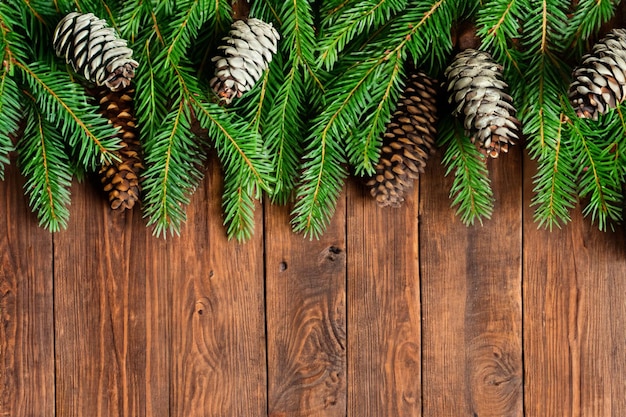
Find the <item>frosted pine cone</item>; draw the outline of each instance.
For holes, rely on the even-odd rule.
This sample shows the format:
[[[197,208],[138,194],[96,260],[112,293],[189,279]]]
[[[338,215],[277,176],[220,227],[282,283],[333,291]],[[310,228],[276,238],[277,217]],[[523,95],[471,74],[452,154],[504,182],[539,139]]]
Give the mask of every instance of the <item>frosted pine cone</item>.
[[[573,80],[569,89],[569,98],[579,117],[589,118],[597,120],[599,114],[605,114],[609,109],[614,108],[626,98],[626,29],[614,29],[605,37],[593,46],[591,53],[583,56],[581,65],[573,70]]]
[[[76,72],[99,86],[106,85],[110,90],[115,91],[127,87],[133,77],[138,64],[132,57],[133,51],[127,47],[126,41],[119,38],[113,29],[107,26],[106,21],[98,18],[91,13],[84,14],[73,12],[65,16],[58,24],[54,32],[53,45],[57,56],[62,57],[70,64]]]
[[[502,67],[491,59],[491,55],[485,52],[472,49],[468,49],[457,54],[452,63],[445,71],[448,82],[449,102],[457,105],[452,113],[456,116],[463,116],[463,122],[466,132],[479,147],[483,151],[489,156],[494,158],[499,156],[500,152],[507,152],[509,144],[514,144],[519,138],[519,121],[515,118],[516,111],[512,104],[512,98],[504,91],[507,85],[501,78]]]
[[[250,18],[246,20],[238,20],[234,22],[228,36],[223,39],[227,44],[217,47],[224,51],[224,56],[217,56],[211,59],[216,62],[215,77],[211,79],[210,85],[220,97],[224,103],[228,104],[236,97],[240,97],[245,92],[251,89],[261,76],[263,72],[268,66],[277,50],[277,44],[280,37],[277,31],[272,25],[255,18]]]
[[[414,182],[424,170],[429,155],[433,153],[435,149],[437,110],[435,81],[422,72],[411,75],[406,87],[401,96],[397,107],[384,135],[380,160],[376,167],[376,173],[367,183],[371,194],[376,200],[379,206],[399,207],[403,203],[406,194],[412,187]]]

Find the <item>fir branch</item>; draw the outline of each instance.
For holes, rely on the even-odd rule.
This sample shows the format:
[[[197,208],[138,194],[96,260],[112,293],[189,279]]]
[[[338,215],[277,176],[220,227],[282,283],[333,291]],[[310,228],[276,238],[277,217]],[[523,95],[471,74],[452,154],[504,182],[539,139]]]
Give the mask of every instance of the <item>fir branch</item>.
[[[9,153],[13,151],[14,147],[10,135],[16,132],[23,117],[22,100],[18,86],[12,79],[8,77],[8,71],[4,69],[0,69],[0,179],[4,179],[4,166],[9,164]]]
[[[520,37],[521,23],[530,10],[525,9],[523,0],[489,0],[483,4],[477,15],[478,36],[482,39],[480,49],[490,51],[495,61],[501,63],[504,68],[504,77],[509,79],[509,72],[514,68],[516,72],[514,79],[521,79],[522,72],[520,68],[520,63],[521,55],[514,46],[514,42]]]
[[[180,99],[174,109],[168,114],[160,128],[155,135],[144,142],[147,168],[144,174],[143,182],[145,194],[144,202],[145,216],[149,218],[147,226],[154,226],[153,233],[157,236],[166,236],[168,232],[179,234],[181,223],[186,220],[184,205],[189,205],[189,196],[202,176],[199,168],[202,164],[202,155],[193,139],[191,131],[191,118],[188,106]]]
[[[223,203],[225,215],[224,221],[229,237],[244,241],[252,235],[254,229],[253,200],[260,199],[262,190],[271,192],[271,178],[272,166],[264,149],[260,138],[256,131],[247,129],[248,123],[227,112],[221,106],[211,103],[195,101],[193,103],[197,118],[201,125],[208,130],[209,136],[212,140],[224,169],[224,199]]]
[[[165,44],[161,31],[160,24],[159,24],[151,1],[141,0],[126,0],[120,13],[120,17],[117,21],[118,29],[122,38],[128,40],[135,52],[142,52],[144,46],[150,46],[147,40],[156,37],[161,45]]]
[[[344,10],[360,2],[357,0],[325,0],[321,2],[320,9],[320,14],[324,25],[329,25],[335,16],[339,15]]]
[[[568,22],[567,14],[570,6],[570,0],[528,0],[528,10],[534,10],[535,12],[528,15],[523,28],[523,42],[529,49],[529,54],[545,54],[550,51],[563,51],[566,47],[566,41]]]
[[[252,237],[255,225],[254,218],[255,205],[253,195],[255,189],[248,188],[239,180],[244,173],[240,172],[231,172],[230,175],[225,176],[224,182],[223,205],[225,219],[224,220],[229,238],[235,238],[239,241],[247,241]],[[244,170],[244,165],[239,165],[240,170]]]
[[[312,141],[306,149],[306,153],[301,182],[296,195],[296,204],[292,212],[293,216],[292,225],[294,230],[312,238],[321,236],[335,211],[336,203],[342,189],[344,180],[347,174],[343,165],[346,161],[339,143],[329,138],[328,131],[324,130],[321,138]]]
[[[448,57],[452,49],[452,42],[449,35],[452,24],[460,16],[465,9],[474,7],[473,1],[453,0],[441,0],[429,2],[414,0],[409,2],[406,13],[400,13],[392,23],[392,35],[401,42],[387,55],[390,56],[397,51],[401,51],[404,56],[405,50],[410,53],[415,66],[419,66],[424,59],[431,69],[441,68],[447,63]],[[397,38],[398,34],[402,38]]]
[[[272,201],[282,204],[286,204],[297,182],[299,161],[302,151],[303,132],[306,130],[303,121],[305,110],[302,100],[304,94],[302,73],[292,66],[283,81],[270,84],[271,95],[268,114],[263,124],[263,131],[268,153],[272,159],[275,174],[274,189],[271,196]]]
[[[533,217],[540,227],[548,227],[551,231],[554,226],[558,227],[562,224],[570,221],[569,211],[575,206],[577,199],[577,193],[575,179],[577,177],[575,163],[568,145],[570,135],[568,131],[563,129],[566,118],[562,112],[560,116],[561,123],[553,138],[551,147],[549,151],[541,152],[537,159],[538,167],[534,180],[534,195],[530,206],[538,206]]]
[[[568,30],[566,37],[568,47],[572,45],[576,47],[571,50],[580,53],[585,46],[585,42],[589,37],[600,29],[601,25],[611,19],[614,15],[619,1],[615,0],[580,0],[574,12],[569,19]]]
[[[373,102],[379,104],[373,109],[365,113],[360,124],[347,139],[346,151],[350,162],[354,167],[356,174],[360,176],[371,175],[375,172],[375,167],[380,155],[380,149],[382,142],[382,133],[385,129],[391,114],[395,108],[403,85],[401,81],[404,77],[404,72],[402,68],[402,61],[398,53],[394,58],[387,59],[378,70],[386,74],[384,78],[374,75],[375,78],[385,80],[376,87],[371,93],[373,97]],[[387,69],[388,65],[391,69]]]
[[[534,57],[524,71],[527,75],[524,99],[520,111],[523,131],[527,138],[526,146],[532,159],[537,159],[543,151],[549,151],[555,149],[555,138],[559,137],[559,133],[561,121],[561,98],[565,93],[567,86],[560,71],[565,71],[565,65],[549,51]]]
[[[28,52],[30,48],[29,42],[18,29],[23,29],[24,24],[23,22],[24,16],[19,14],[20,10],[15,4],[11,4],[0,2],[0,56],[2,56],[2,65],[12,76],[14,63],[17,59],[23,62],[29,62]]]
[[[358,35],[364,32],[375,30],[388,21],[394,15],[406,7],[406,0],[372,0],[357,2],[351,7],[342,7],[342,13],[334,12],[328,15],[322,21],[322,26],[324,33],[319,43],[320,54],[317,60],[318,67],[323,67],[328,70],[332,69],[340,54],[346,46],[350,42]]]
[[[495,205],[485,157],[462,131],[455,121],[448,117],[441,125],[440,134],[441,146],[445,148],[443,163],[446,167],[446,176],[454,171],[454,180],[450,191],[451,207],[458,206],[456,213],[464,224],[473,225],[477,220],[481,225],[484,219],[490,219]]]
[[[251,2],[250,7],[250,16],[254,17],[267,22],[271,21],[275,21],[279,23],[279,25],[282,23],[278,15],[278,10],[282,3],[275,0],[262,0]]]
[[[563,46],[563,39],[565,31],[566,21],[565,13],[569,6],[569,1],[561,0],[530,0],[530,8],[541,12],[530,14],[523,29],[523,43],[527,48],[523,72],[526,76],[526,93],[520,110],[524,131],[529,140],[527,147],[532,158],[537,158],[546,146],[554,149],[554,140],[560,128],[560,121],[561,108],[560,98],[566,90],[565,80],[569,78],[569,72],[564,64],[556,54]]]
[[[44,65],[35,64],[27,66],[17,60],[15,63],[29,87],[36,100],[42,114],[46,115],[48,121],[54,124],[71,147],[77,150],[81,162],[87,169],[92,169],[105,162],[110,162],[116,158],[114,151],[119,148],[119,139],[114,128],[94,110],[93,106],[89,105],[83,89],[72,82],[66,73],[55,71]]]
[[[342,165],[345,161],[344,147],[349,139],[349,149],[358,149],[358,142],[363,140],[363,134],[373,138],[379,137],[384,130],[383,120],[389,120],[391,111],[399,95],[402,84],[399,79],[402,74],[399,70],[409,52],[416,62],[426,57],[428,51],[437,51],[442,54],[430,58],[437,60],[437,56],[442,60],[451,47],[449,36],[441,36],[441,28],[448,28],[463,6],[461,0],[440,0],[430,2],[414,2],[409,4],[405,13],[396,17],[385,33],[373,38],[361,51],[347,56],[337,68],[337,76],[326,91],[327,105],[319,116],[313,119],[308,139],[302,176],[296,198],[292,223],[295,230],[311,237],[318,237],[329,222],[342,187],[346,171]],[[376,114],[377,123],[366,131],[358,132],[346,139],[346,132],[356,126],[362,126],[361,121],[367,114]],[[352,164],[357,166],[358,171],[368,172],[375,161],[360,159],[361,155],[374,156],[369,152],[352,152]],[[390,80],[385,84],[380,84],[381,79]]]
[[[35,109],[31,109],[26,118],[28,122],[22,139],[19,146],[19,159],[22,173],[27,179],[24,187],[32,210],[37,214],[41,226],[53,232],[66,228],[69,217],[70,191],[72,175],[67,155],[62,152],[64,145],[64,140],[56,128],[52,125]]]
[[[588,202],[583,211],[584,216],[590,215],[594,223],[597,219],[599,230],[606,230],[607,225],[611,225],[622,220],[622,207],[623,203],[622,186],[624,175],[624,168],[621,164],[620,155],[617,151],[624,148],[618,144],[624,141],[624,130],[614,111],[606,117],[602,118],[597,122],[578,118],[570,119],[569,127],[572,135],[572,153],[577,156],[578,177],[579,181],[578,194],[583,199],[588,198]]]
[[[178,65],[181,59],[185,57],[192,40],[197,36],[200,29],[207,21],[215,16],[216,6],[217,2],[208,0],[197,0],[193,1],[184,1],[177,3],[177,13],[166,23],[162,29],[167,46],[164,50],[162,56],[156,60],[157,62],[170,65],[174,67]]]
[[[150,40],[146,40],[142,63],[137,70],[135,80],[137,93],[135,99],[136,105],[136,109],[142,130],[142,136],[148,138],[153,136],[161,123],[168,113],[167,103],[172,93],[177,87],[175,80],[171,75],[171,70],[162,71],[160,75],[153,66],[153,54]],[[153,47],[158,50],[158,44]]]
[[[279,13],[278,16],[281,22],[281,31],[283,38],[281,42],[283,45],[281,49],[291,51],[290,56],[290,61],[293,66],[304,68],[307,75],[321,88],[322,84],[319,80],[315,68],[315,58],[314,53],[317,48],[314,26],[314,21],[311,6],[309,0],[300,0],[282,1],[278,1],[282,6],[278,8]]]

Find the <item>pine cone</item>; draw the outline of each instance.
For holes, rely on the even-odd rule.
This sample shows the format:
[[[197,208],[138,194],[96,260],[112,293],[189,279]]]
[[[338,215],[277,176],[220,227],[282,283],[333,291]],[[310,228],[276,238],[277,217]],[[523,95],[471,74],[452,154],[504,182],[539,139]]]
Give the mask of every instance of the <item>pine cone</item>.
[[[91,13],[83,14],[73,12],[65,16],[58,24],[54,32],[53,45],[57,56],[65,58],[66,62],[70,64],[77,73],[82,75],[88,80],[95,83],[99,86],[105,85],[113,92],[127,87],[133,77],[138,64],[132,57],[133,51],[127,47],[126,41],[119,38],[113,29],[107,26],[106,21],[98,18]]]
[[[582,64],[573,71],[573,80],[569,89],[569,98],[579,117],[590,118],[596,121],[599,114],[605,114],[609,109],[614,108],[626,98],[626,29],[614,29],[605,37],[593,46],[592,53],[582,56]]]
[[[493,61],[490,54],[473,49],[468,49],[457,54],[452,63],[445,71],[448,82],[449,102],[456,105],[452,115],[463,115],[465,131],[477,145],[489,156],[495,158],[499,156],[500,152],[507,152],[509,144],[514,144],[519,138],[519,122],[515,117],[516,111],[512,104],[512,98],[503,91],[508,86],[501,78],[502,67]]]
[[[263,72],[268,66],[277,50],[277,44],[280,37],[278,33],[272,25],[255,18],[250,18],[246,20],[238,20],[234,22],[228,36],[223,39],[227,43],[217,48],[224,50],[225,57],[217,56],[211,59],[216,63],[215,76],[210,82],[211,86],[225,104],[230,103],[234,97],[240,97],[245,92],[251,89],[261,76]]]
[[[99,172],[104,191],[108,193],[111,209],[131,209],[140,198],[140,190],[139,176],[143,166],[141,156],[141,146],[136,125],[136,120],[133,114],[133,101],[134,89],[130,88],[124,90],[113,92],[104,87],[100,87],[88,91],[98,102],[102,116],[107,118],[113,125],[119,129],[118,134],[121,147],[117,152],[118,160],[102,166]]]
[[[423,73],[419,72],[411,75],[406,87],[401,96],[397,107],[384,135],[380,160],[376,167],[376,173],[367,183],[371,194],[376,200],[379,206],[399,207],[403,203],[405,195],[412,187],[414,182],[424,170],[428,156],[435,151],[436,123],[437,119],[436,82]]]

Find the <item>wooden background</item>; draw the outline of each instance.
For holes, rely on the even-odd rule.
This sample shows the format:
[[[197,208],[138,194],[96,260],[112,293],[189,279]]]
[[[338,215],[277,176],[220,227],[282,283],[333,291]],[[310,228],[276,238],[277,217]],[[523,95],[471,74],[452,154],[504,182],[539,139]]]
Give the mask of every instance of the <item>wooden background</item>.
[[[530,206],[534,166],[518,147],[490,165],[497,202],[494,218],[482,226],[464,227],[449,207],[450,178],[445,178],[437,155],[403,209],[378,209],[355,180],[348,183],[329,231],[318,241],[305,240],[289,231],[289,209],[266,204],[257,211],[256,234],[246,245],[227,241],[221,222],[221,174],[214,163],[188,209],[189,218],[180,238],[154,239],[139,211],[113,214],[90,183],[74,185],[69,230],[53,235],[39,228],[22,192],[23,180],[13,166],[0,186],[0,416],[101,416],[254,417],[329,416],[377,417],[398,416],[503,417],[626,416],[626,247],[623,233],[601,233],[575,210],[572,225],[551,232],[537,229]]]

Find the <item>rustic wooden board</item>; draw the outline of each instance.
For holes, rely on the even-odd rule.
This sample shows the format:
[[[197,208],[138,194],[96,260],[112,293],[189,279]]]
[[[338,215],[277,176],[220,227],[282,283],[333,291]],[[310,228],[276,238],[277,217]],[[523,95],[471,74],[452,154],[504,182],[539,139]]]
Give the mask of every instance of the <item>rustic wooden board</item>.
[[[53,416],[55,408],[53,282],[52,267],[52,235],[37,226],[35,215],[31,214],[23,194],[24,180],[17,174],[16,162],[12,160],[12,166],[7,167],[5,181],[0,181],[0,196],[2,196],[0,224],[0,415],[15,417],[38,416]]]
[[[524,218],[525,249],[524,254],[524,346],[526,382],[525,407],[528,416],[556,417],[567,416],[599,417],[604,416],[620,416],[626,414],[626,303],[623,298],[626,293],[626,245],[622,229],[615,233],[602,233],[589,219],[583,218],[579,206],[572,214],[572,224],[550,231],[538,228],[532,220],[534,211],[527,207]],[[532,197],[532,181],[528,175],[525,182],[526,208]],[[534,170],[534,164],[526,161],[527,170]]]
[[[346,415],[346,277],[345,194],[341,195],[336,212],[328,229],[320,240],[308,240],[292,232],[289,223],[289,207],[265,205],[266,290],[268,349],[269,413],[270,417],[310,417],[314,416],[337,417]]]
[[[181,238],[168,239],[168,279],[172,281],[172,317],[171,378],[172,416],[185,417],[262,416],[267,411],[266,390],[266,367],[263,266],[263,234],[262,211],[259,207],[256,212],[256,231],[252,240],[243,244],[228,240],[222,224],[222,174],[214,158],[207,176],[195,194],[188,209],[188,222],[181,232]]]
[[[348,245],[348,374],[350,378],[348,388],[348,416],[421,416],[421,361],[420,308],[418,242],[418,186],[400,209],[379,208],[364,187],[353,180],[348,193],[347,227]]]
[[[443,179],[444,171],[439,157],[433,159],[421,181],[420,252],[422,282],[423,340],[423,416],[451,416],[510,417],[523,416],[522,316],[522,273],[521,264],[522,242],[521,149],[515,146],[512,151],[489,163],[496,201],[494,217],[482,226],[465,227],[449,207],[448,195],[452,178]]]
[[[87,409],[92,416],[145,416],[146,389],[145,372],[146,365],[145,286],[145,273],[139,269],[145,261],[143,247],[131,245],[134,232],[143,234],[140,211],[112,212],[102,196],[96,191],[97,186],[89,182],[73,185],[72,190],[71,220],[67,230],[56,234],[54,238],[55,310],[55,336],[57,375],[57,416],[83,415]]]

